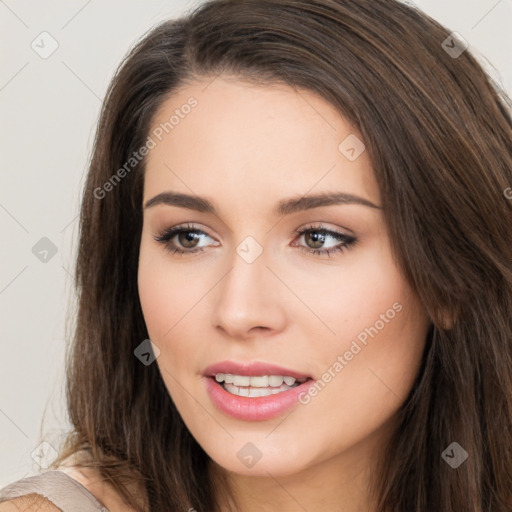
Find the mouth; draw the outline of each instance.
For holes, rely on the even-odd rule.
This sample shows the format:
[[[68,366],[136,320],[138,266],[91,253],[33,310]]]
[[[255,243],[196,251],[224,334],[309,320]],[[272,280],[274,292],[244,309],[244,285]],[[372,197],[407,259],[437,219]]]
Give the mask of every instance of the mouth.
[[[215,407],[222,413],[238,420],[247,421],[262,421],[277,417],[301,403],[301,396],[307,394],[310,386],[314,385],[314,380],[309,376],[299,376],[270,374],[252,375],[231,374],[223,372],[214,372],[213,375],[204,375],[205,389]]]
[[[276,364],[256,361],[241,363],[234,361],[222,361],[208,367],[202,372],[206,382],[206,389],[212,401],[221,412],[241,420],[254,421],[269,419],[282,413],[297,403],[299,398],[313,383],[313,376],[288,368]]]

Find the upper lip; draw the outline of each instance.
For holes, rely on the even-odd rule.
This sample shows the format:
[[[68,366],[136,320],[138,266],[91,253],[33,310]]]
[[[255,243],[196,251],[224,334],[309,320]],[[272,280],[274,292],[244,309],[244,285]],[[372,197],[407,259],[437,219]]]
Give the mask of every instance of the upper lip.
[[[290,376],[298,379],[307,378],[311,378],[311,376],[294,370],[270,363],[260,362],[255,361],[246,363],[240,363],[233,361],[222,361],[209,366],[204,370],[203,375],[209,377],[213,377],[219,373],[247,376],[277,375],[284,376]]]

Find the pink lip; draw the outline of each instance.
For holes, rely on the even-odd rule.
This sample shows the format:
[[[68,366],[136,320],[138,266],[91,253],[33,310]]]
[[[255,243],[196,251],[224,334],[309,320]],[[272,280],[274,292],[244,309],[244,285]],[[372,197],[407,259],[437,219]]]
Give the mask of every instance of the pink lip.
[[[249,376],[273,375],[290,376],[298,379],[307,378],[312,378],[312,376],[298,372],[293,370],[269,363],[258,362],[242,363],[237,363],[233,361],[222,361],[207,367],[202,374],[207,377],[214,377],[218,373],[226,373],[238,375]]]
[[[250,421],[261,421],[273,418],[283,413],[299,401],[299,395],[306,393],[309,387],[315,383],[312,379],[308,380],[296,387],[273,395],[262,397],[245,397],[234,395],[228,392],[216,381],[214,377],[205,378],[207,391],[212,401],[220,411],[230,416],[241,420]],[[270,373],[273,374],[282,375],[282,373]],[[220,373],[229,373],[227,372],[217,372]]]

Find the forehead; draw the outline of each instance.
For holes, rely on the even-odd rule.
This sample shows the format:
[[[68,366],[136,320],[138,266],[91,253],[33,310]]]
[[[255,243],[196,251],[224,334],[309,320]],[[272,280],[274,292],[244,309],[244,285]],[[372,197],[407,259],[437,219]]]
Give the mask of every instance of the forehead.
[[[360,195],[376,203],[380,202],[379,193],[368,156],[359,133],[346,121],[332,105],[313,92],[303,89],[297,90],[285,85],[254,85],[236,78],[221,76],[214,78],[205,78],[182,87],[163,103],[154,116],[149,134],[155,144],[147,156],[144,190],[144,199],[168,189],[209,196],[215,195],[229,198],[247,192],[247,201],[260,193],[265,197],[278,197],[332,190]]]

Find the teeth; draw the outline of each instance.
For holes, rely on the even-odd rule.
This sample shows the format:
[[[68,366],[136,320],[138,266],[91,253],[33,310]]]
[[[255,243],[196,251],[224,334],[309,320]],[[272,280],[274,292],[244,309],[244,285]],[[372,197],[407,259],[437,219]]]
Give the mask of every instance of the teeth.
[[[251,387],[241,387],[231,384],[224,384],[223,386],[225,390],[232,394],[239,396],[248,397],[260,397],[274,395],[293,388],[294,386],[291,387],[284,384],[277,388],[269,387],[265,388]]]
[[[271,375],[273,376],[269,376],[269,386],[274,387],[278,387],[282,385],[284,381],[284,377],[275,375],[277,376]],[[295,381],[295,379],[292,380]]]
[[[223,382],[226,384],[232,384],[235,386],[262,388],[272,387],[273,388],[277,388],[283,385],[283,381],[288,387],[293,386],[296,382],[301,383],[308,379],[305,378],[301,379],[296,379],[290,376],[281,376],[277,375],[263,376],[245,376],[219,373],[214,376],[217,382]]]
[[[232,376],[234,385],[242,386],[246,386],[259,387],[264,388],[269,386],[269,376],[256,376],[250,377],[236,376]]]

